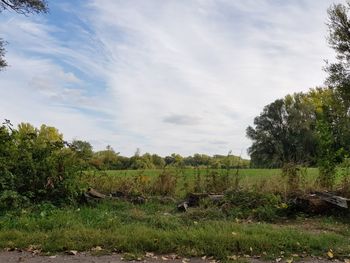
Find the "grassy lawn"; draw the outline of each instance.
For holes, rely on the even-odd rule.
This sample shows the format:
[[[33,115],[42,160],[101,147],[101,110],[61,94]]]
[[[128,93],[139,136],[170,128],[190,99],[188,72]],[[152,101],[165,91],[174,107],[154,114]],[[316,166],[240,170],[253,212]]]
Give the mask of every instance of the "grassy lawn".
[[[201,211],[194,209],[188,213],[175,213],[173,204],[160,204],[153,201],[143,205],[133,205],[129,203],[120,201],[114,201],[91,206],[76,208],[59,209],[42,206],[32,210],[26,210],[16,213],[8,213],[0,216],[0,247],[4,248],[9,247],[26,248],[33,245],[47,252],[53,252],[71,250],[87,251],[96,246],[100,246],[107,251],[127,252],[141,255],[148,251],[159,253],[175,253],[185,256],[212,256],[223,259],[233,255],[261,255],[267,258],[276,258],[283,253],[287,256],[294,254],[320,255],[324,256],[331,248],[337,256],[342,257],[350,253],[349,239],[350,235],[348,225],[333,218],[296,219],[288,222],[283,221],[272,224],[256,222],[240,221],[234,218],[226,217],[213,208]]]

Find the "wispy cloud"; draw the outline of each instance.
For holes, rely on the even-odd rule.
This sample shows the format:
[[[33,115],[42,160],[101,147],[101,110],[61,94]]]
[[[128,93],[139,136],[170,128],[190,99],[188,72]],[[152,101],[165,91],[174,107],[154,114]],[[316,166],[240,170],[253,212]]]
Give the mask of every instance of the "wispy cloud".
[[[326,10],[332,1],[268,1],[227,1],[221,0],[193,1],[177,0],[163,1],[157,0],[143,1],[88,0],[81,8],[85,12],[78,12],[71,8],[72,2],[66,1],[59,6],[69,19],[63,24],[58,24],[48,18],[23,18],[8,16],[0,26],[1,31],[10,43],[8,57],[12,67],[0,75],[0,85],[10,85],[14,91],[0,90],[0,108],[2,113],[19,121],[44,122],[55,120],[55,124],[70,137],[83,137],[92,141],[99,148],[106,144],[110,144],[123,154],[132,154],[138,146],[143,150],[165,154],[176,152],[187,155],[196,152],[216,153],[225,154],[231,149],[238,154],[249,146],[250,142],[245,137],[245,129],[266,104],[288,93],[305,90],[323,83],[323,59],[333,56],[326,43]],[[3,100],[15,93],[24,109],[13,107]],[[43,110],[46,114],[30,114],[24,108]]]

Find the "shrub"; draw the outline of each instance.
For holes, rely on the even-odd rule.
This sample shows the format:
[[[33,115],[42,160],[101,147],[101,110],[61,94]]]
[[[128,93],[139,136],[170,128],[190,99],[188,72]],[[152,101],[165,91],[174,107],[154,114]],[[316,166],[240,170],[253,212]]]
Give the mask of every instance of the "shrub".
[[[63,136],[59,133],[57,129],[43,125],[39,129],[35,128],[29,124],[20,124],[17,129],[13,129],[10,125],[0,127],[0,200],[0,205],[2,209],[15,207],[26,201],[37,203],[44,201],[49,201],[55,204],[68,203],[74,202],[79,194],[79,188],[76,182],[75,177],[80,169],[78,160],[74,151],[67,146],[63,140]]]
[[[157,179],[155,181],[152,187],[152,192],[156,194],[165,195],[174,195],[176,188],[177,182],[177,178],[171,171],[167,170],[164,169],[159,175]]]
[[[226,199],[229,209],[226,208],[226,213],[231,216],[239,218],[250,218],[258,220],[267,221],[273,221],[279,217],[283,216],[286,211],[287,206],[281,201],[281,196],[270,193],[261,193],[253,191],[242,191],[236,190],[226,193]]]

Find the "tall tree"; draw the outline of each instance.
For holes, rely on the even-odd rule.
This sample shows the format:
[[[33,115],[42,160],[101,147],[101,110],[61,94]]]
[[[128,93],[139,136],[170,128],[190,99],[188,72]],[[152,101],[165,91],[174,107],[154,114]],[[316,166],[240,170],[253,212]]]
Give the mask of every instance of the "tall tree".
[[[329,30],[328,41],[330,45],[336,52],[336,57],[337,61],[334,63],[327,63],[326,70],[329,73],[326,83],[328,86],[336,90],[340,93],[342,99],[348,109],[350,106],[350,20],[348,15],[350,8],[350,1],[346,4],[333,4],[328,10],[328,23],[327,23]]]
[[[259,116],[254,119],[254,128],[250,126],[247,129],[247,137],[253,140],[253,145],[247,150],[251,157],[251,165],[261,167],[280,167],[286,162],[314,164],[314,160],[316,145],[315,136],[313,130],[315,123],[313,116],[314,112],[310,104],[306,103],[305,94],[300,94],[288,95],[283,99],[279,99],[272,103],[264,107],[263,111]]]
[[[45,0],[0,0],[0,13],[4,11],[5,10],[14,11],[17,13],[25,15],[42,13],[46,13],[48,10],[47,4]],[[1,70],[7,66],[7,62],[4,58],[5,54],[5,47],[4,47],[6,42],[2,39],[0,37],[0,70]]]

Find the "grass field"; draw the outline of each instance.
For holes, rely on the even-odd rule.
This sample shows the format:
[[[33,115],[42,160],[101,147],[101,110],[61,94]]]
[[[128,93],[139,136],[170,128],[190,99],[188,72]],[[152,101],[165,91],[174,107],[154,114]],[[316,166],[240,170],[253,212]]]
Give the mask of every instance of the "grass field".
[[[87,251],[97,246],[104,248],[100,253],[115,251],[127,254],[130,259],[142,256],[147,252],[164,253],[176,253],[183,256],[211,256],[223,260],[256,256],[271,259],[282,257],[287,259],[313,255],[326,256],[331,249],[335,258],[346,258],[350,253],[350,239],[349,216],[313,216],[298,214],[288,217],[275,215],[282,210],[283,199],[271,198],[271,193],[287,191],[286,180],[278,169],[244,169],[237,171],[197,169],[173,169],[166,172],[164,182],[175,185],[175,192],[167,194],[173,198],[163,202],[151,198],[144,204],[138,205],[125,201],[105,201],[101,203],[62,208],[57,208],[47,204],[20,210],[4,212],[0,217],[0,248],[36,248],[45,252],[53,252],[71,250]],[[242,203],[243,207],[231,207],[229,212],[225,212],[221,207],[205,203],[184,213],[176,211],[176,204],[187,192],[195,190],[197,184],[211,183],[214,174],[217,185],[228,175],[229,181],[228,187],[234,185],[235,178],[239,178],[239,187],[243,193],[249,192],[247,204]],[[123,190],[130,191],[135,188],[140,192],[147,190],[146,194],[152,194],[163,170],[146,170],[144,171],[122,171],[92,172],[84,173],[80,179],[84,184],[106,193]],[[306,191],[308,187],[314,187],[318,169],[306,169],[300,183],[300,188]],[[260,196],[266,201],[253,207],[249,203],[259,201]],[[273,220],[269,215],[276,216]],[[245,198],[236,197],[240,200]]]
[[[277,192],[284,193],[287,189],[287,178],[283,177],[280,169],[241,169],[237,170],[233,169],[229,170],[219,169],[196,169],[192,168],[186,169],[181,169],[171,168],[166,170],[176,177],[176,196],[183,197],[186,193],[195,191],[196,185],[200,184],[204,184],[209,180],[213,180],[212,174],[215,173],[218,181],[228,174],[230,185],[237,178],[239,182],[239,186],[244,189],[250,189],[267,192]],[[138,179],[142,181],[141,183],[146,184],[154,181],[163,170],[113,170],[115,171],[95,172],[90,172],[88,176],[84,176],[82,180],[84,183],[100,191],[108,193],[116,191],[123,190],[126,186],[124,181],[130,181]],[[306,191],[317,187],[316,181],[318,174],[318,168],[309,168],[303,170],[300,185],[301,190]],[[216,182],[210,182],[214,184]]]

